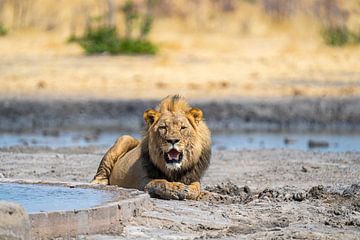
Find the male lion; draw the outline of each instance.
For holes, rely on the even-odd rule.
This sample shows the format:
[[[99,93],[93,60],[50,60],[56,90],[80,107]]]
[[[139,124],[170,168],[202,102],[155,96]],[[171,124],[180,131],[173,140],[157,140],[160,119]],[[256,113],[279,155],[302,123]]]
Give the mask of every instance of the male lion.
[[[211,135],[209,130],[202,118],[202,110],[195,108],[191,108],[188,104],[182,97],[177,95],[164,98],[156,109],[150,109],[144,112],[144,119],[147,125],[144,134],[143,140],[139,141],[131,136],[121,136],[107,152],[102,159],[92,183],[108,184],[148,191],[151,196],[167,199],[197,199],[200,195],[200,179],[209,165],[211,154]]]

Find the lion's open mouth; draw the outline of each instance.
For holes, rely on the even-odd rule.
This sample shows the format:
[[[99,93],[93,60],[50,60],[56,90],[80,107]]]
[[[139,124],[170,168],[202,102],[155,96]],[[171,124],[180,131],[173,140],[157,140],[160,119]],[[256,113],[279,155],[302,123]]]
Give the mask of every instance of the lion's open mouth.
[[[180,152],[173,148],[174,149],[172,149],[168,152],[164,154],[164,156],[166,163],[179,163],[181,162],[183,157],[183,153]]]

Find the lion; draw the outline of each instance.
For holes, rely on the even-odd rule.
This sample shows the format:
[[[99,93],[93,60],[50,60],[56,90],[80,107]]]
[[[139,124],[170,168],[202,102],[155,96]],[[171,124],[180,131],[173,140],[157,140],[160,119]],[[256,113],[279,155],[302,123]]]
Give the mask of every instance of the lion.
[[[115,143],[106,153],[101,161],[96,174],[91,183],[100,184],[108,184],[126,188],[133,188],[146,191],[153,197],[165,199],[176,199],[180,200],[187,199],[196,200],[200,196],[201,190],[200,179],[204,174],[210,163],[211,153],[211,133],[203,119],[203,114],[200,109],[190,107],[184,98],[177,95],[164,98],[156,108],[146,110],[143,115],[146,125],[142,140],[140,141],[130,136],[121,136]]]

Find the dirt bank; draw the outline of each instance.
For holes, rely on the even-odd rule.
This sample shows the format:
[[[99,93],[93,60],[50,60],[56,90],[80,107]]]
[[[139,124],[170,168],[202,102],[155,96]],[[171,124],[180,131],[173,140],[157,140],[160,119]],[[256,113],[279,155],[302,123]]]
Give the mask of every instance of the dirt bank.
[[[301,239],[358,239],[360,235],[359,185],[360,173],[360,153],[317,153],[288,150],[258,150],[254,151],[218,151],[214,153],[211,165],[203,180],[203,188],[222,194],[222,199],[196,202],[192,201],[169,201],[153,199],[154,207],[128,223],[122,236],[83,236],[83,239],[189,239],[214,237],[228,239],[287,239],[291,237]],[[32,148],[16,148],[0,151],[0,173],[2,177],[11,178],[36,179],[64,181],[88,182],[95,172],[99,161],[105,149],[93,148],[47,150]],[[229,198],[245,199],[244,194],[248,195],[247,200],[230,203]]]
[[[191,102],[196,106],[201,108],[204,112],[204,116],[209,126],[213,130],[296,130],[355,131],[360,131],[360,113],[359,98],[306,98],[299,97],[295,98],[263,99],[243,99],[223,101],[205,100]],[[0,131],[4,132],[21,131],[52,130],[60,131],[65,130],[128,130],[139,131],[143,126],[142,114],[144,110],[156,106],[159,100],[119,100],[115,101],[87,100],[68,101],[62,100],[54,101],[2,99],[0,103]]]

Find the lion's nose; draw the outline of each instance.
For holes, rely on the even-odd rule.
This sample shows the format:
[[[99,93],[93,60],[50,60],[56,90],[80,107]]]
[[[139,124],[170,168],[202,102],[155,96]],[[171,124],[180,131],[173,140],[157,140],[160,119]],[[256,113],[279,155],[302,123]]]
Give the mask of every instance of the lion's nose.
[[[174,145],[179,142],[179,139],[168,139],[167,142],[173,145]]]

